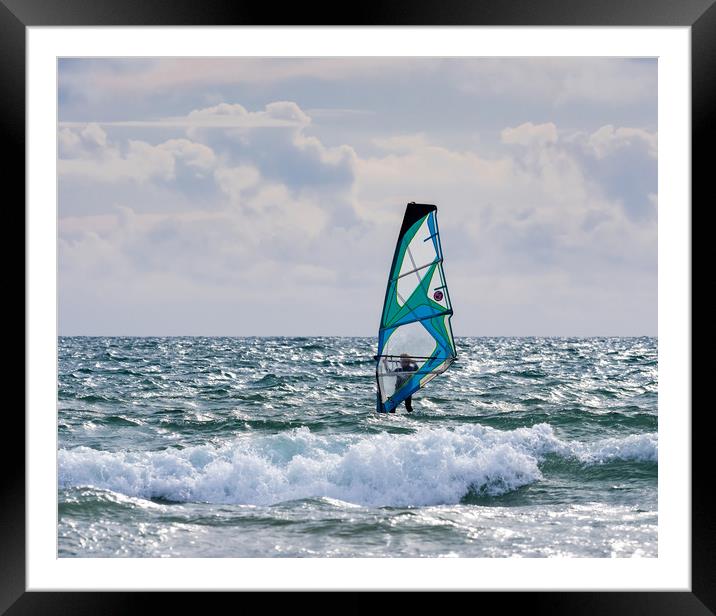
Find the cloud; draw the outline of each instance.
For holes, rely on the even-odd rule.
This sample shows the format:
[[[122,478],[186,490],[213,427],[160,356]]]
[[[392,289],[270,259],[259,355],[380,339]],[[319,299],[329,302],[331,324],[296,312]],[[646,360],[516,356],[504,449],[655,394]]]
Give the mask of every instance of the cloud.
[[[202,144],[196,143],[186,139],[171,139],[157,146],[163,150],[172,154],[176,160],[181,160],[187,165],[203,171],[207,171],[215,167],[217,163],[215,154],[210,148]]]
[[[135,140],[111,141],[101,128],[60,128],[60,138],[65,145],[60,162],[60,264],[63,289],[73,289],[86,300],[95,288],[97,294],[88,306],[112,299],[121,303],[144,302],[155,305],[171,300],[191,303],[192,292],[204,302],[254,302],[254,309],[269,309],[275,302],[296,303],[298,296],[327,294],[349,260],[339,257],[326,264],[320,247],[330,245],[335,250],[341,242],[325,241],[328,221],[343,207],[349,207],[349,183],[329,183],[322,189],[285,180],[267,160],[290,155],[307,162],[327,176],[333,173],[343,174],[351,164],[352,149],[344,147],[328,148],[315,138],[303,135],[296,124],[308,124],[301,109],[293,103],[278,102],[265,107],[273,116],[291,120],[291,127],[266,128],[274,137],[264,139],[260,133],[223,135],[215,147],[187,138],[170,139],[156,144]],[[126,185],[140,185],[143,191],[163,187],[166,202],[174,189],[178,197],[186,196],[186,182],[211,182],[215,188],[213,204],[187,210],[137,206],[120,198],[88,208],[89,215],[66,215],[68,204],[64,202],[68,183],[76,187],[115,184],[111,194],[117,196]],[[243,115],[234,104],[203,111],[209,115],[224,112]],[[86,310],[64,295],[66,308],[76,317]],[[191,173],[179,174],[182,169],[202,172],[200,181]],[[214,135],[214,131],[192,133],[198,138]],[[165,162],[163,167],[151,164],[160,155]],[[74,193],[77,199],[89,193],[80,190]],[[262,167],[275,173],[268,177]],[[99,146],[91,149],[86,142]]]
[[[99,125],[92,123],[80,129],[61,128],[58,134],[59,153],[58,166],[58,174],[60,178],[85,182],[115,183],[126,181],[145,183],[153,179],[175,180],[178,165],[182,164],[191,169],[198,175],[203,175],[214,167],[217,162],[214,152],[208,146],[185,139],[171,139],[156,145],[143,141],[130,139],[124,146],[109,141],[106,133]]]
[[[254,167],[249,165],[237,166],[239,167],[217,169],[215,176],[217,182],[223,191],[235,202],[240,202],[242,192],[258,184],[260,179],[260,172]]]
[[[83,128],[89,130],[98,131],[100,125],[110,127],[157,128],[186,128],[251,129],[277,127],[299,127],[309,124],[311,120],[295,103],[286,101],[279,101],[268,104],[264,111],[249,112],[242,105],[222,103],[214,106],[190,111],[186,116],[168,117],[155,120],[131,120],[96,122],[98,121],[86,122],[68,121],[60,122],[61,128]]]
[[[227,197],[232,215],[247,217],[238,223],[246,222],[250,229],[240,231],[240,235],[246,241],[257,246],[268,239],[275,249],[279,246],[284,256],[322,234],[328,219],[328,214],[313,201],[291,193],[284,184],[263,180],[255,167],[242,166],[235,168],[221,169],[216,171],[216,179]]]
[[[602,323],[621,323],[619,333],[643,323],[655,327],[656,253],[656,134],[644,128],[606,124],[594,130],[563,130],[557,122],[528,121],[502,126],[496,145],[461,147],[434,139],[424,131],[370,135],[373,151],[361,154],[349,143],[331,142],[312,133],[312,118],[295,102],[279,99],[254,112],[237,103],[222,103],[188,112],[180,124],[163,126],[182,132],[155,140],[140,126],[141,139],[123,136],[117,127],[96,124],[64,125],[59,130],[61,324],[63,331],[82,329],[84,322],[97,324],[96,334],[113,322],[98,318],[98,307],[130,327],[136,318],[145,333],[370,333],[375,328],[396,233],[406,201],[431,202],[439,205],[448,279],[464,333],[560,333],[560,322],[580,333],[596,333]],[[625,300],[636,278],[642,282],[633,297]],[[158,315],[164,310],[174,311],[166,324]],[[610,305],[625,312],[607,317]],[[112,303],[127,308],[122,317]]]
[[[107,144],[107,136],[105,131],[96,123],[89,123],[81,127],[81,130],[73,130],[69,128],[62,128],[58,133],[58,145],[60,158],[64,158],[80,156],[83,153],[89,154],[105,148]]]
[[[80,65],[67,59],[60,62],[60,88],[79,97],[133,97],[139,93],[163,95],[167,92],[187,91],[199,88],[225,88],[240,85],[263,87],[289,82],[356,84],[366,87],[377,82],[396,84],[412,79],[431,82],[441,79],[445,86],[482,97],[526,97],[547,101],[557,106],[587,101],[610,106],[636,103],[654,97],[656,92],[655,59],[600,58],[456,58],[345,57],[341,58],[163,58],[140,62],[133,60],[97,60]]]
[[[589,136],[587,144],[592,150],[596,158],[603,159],[621,148],[629,147],[635,144],[645,146],[650,158],[657,159],[657,134],[642,129],[625,127],[615,128],[611,125],[605,125]]]
[[[191,111],[185,118],[168,119],[163,123],[171,125],[174,120],[176,126],[186,127],[217,128],[257,128],[280,127],[301,127],[310,123],[310,117],[302,111],[296,103],[288,101],[278,101],[267,104],[263,111],[249,112],[241,104],[229,104],[223,103],[210,107]]]
[[[398,226],[400,213],[394,205],[412,200],[438,204],[441,209],[441,229],[454,239],[446,252],[474,269],[497,276],[512,272],[531,273],[564,272],[572,282],[589,275],[589,268],[610,268],[616,263],[629,263],[638,267],[653,262],[656,233],[655,219],[648,224],[630,217],[635,202],[617,198],[609,182],[619,179],[605,174],[603,164],[624,151],[618,147],[603,151],[604,158],[599,160],[592,149],[589,158],[573,148],[573,141],[563,139],[554,123],[538,124],[527,123],[514,127],[506,127],[501,133],[504,147],[498,157],[481,156],[471,151],[455,151],[414,139],[413,148],[357,161],[357,193],[360,214],[367,219],[378,219],[392,226]],[[619,167],[626,177],[636,170],[641,182],[629,196],[639,202],[656,192],[656,182],[642,177],[641,167],[655,168],[655,163],[646,149],[631,153],[630,160],[619,160]],[[642,131],[614,130],[617,135],[638,135],[641,143],[651,142]],[[622,183],[617,190],[622,197],[626,188]],[[589,144],[592,135],[585,135],[582,142]]]
[[[516,144],[528,146],[533,145],[543,146],[552,143],[556,143],[558,138],[556,126],[552,123],[548,123],[536,125],[528,122],[514,128],[509,127],[502,130],[501,135],[502,142],[506,144]]]
[[[417,149],[426,147],[428,142],[424,133],[404,135],[397,135],[389,137],[374,138],[371,142],[383,150],[406,153]]]
[[[207,130],[203,127],[193,127],[186,132],[193,140],[208,144],[222,159],[222,172],[217,175],[217,179],[224,183],[238,181],[228,176],[235,173],[246,174],[250,168],[260,174],[264,181],[282,185],[293,194],[301,196],[302,200],[331,205],[323,208],[335,223],[342,225],[350,224],[353,219],[353,209],[350,198],[351,187],[354,181],[354,169],[357,156],[353,148],[347,145],[326,146],[320,139],[306,133],[312,119],[295,103],[282,101],[267,104],[265,108],[273,117],[290,120],[290,125],[279,127],[266,127],[249,131],[219,131]],[[249,181],[243,175],[240,181]]]
[[[656,192],[657,184],[657,133],[640,128],[605,125],[591,133],[579,132],[565,136],[564,145],[604,194],[620,203],[622,208],[629,218],[636,221],[656,220],[656,209],[650,196]]]
[[[610,106],[632,104],[652,99],[656,96],[656,82],[655,59],[648,61],[635,61],[631,59],[599,58],[484,58],[477,61],[461,61],[446,64],[445,69],[453,71],[463,90],[482,96],[506,98],[512,96],[529,97],[530,101],[540,100],[547,101],[556,107],[586,102]]]
[[[436,72],[441,64],[440,60],[395,58],[348,57],[342,58],[171,58],[155,59],[139,64],[134,61],[97,61],[68,70],[72,63],[65,60],[60,69],[60,88],[81,89],[88,82],[93,82],[95,91],[117,96],[130,96],[140,92],[186,89],[209,85],[254,84],[266,84],[299,79],[312,79],[343,82],[355,79],[374,79],[381,76],[388,77],[398,74],[425,72],[427,67]]]
[[[174,171],[175,159],[171,152],[161,147],[156,147],[142,141],[130,140],[127,145],[126,152],[122,153],[116,148],[102,148],[97,158],[88,156],[86,151],[76,158],[62,158],[58,160],[57,168],[59,177],[74,177],[102,182],[113,182],[125,180],[144,182],[154,177],[158,177],[168,180],[174,177]]]

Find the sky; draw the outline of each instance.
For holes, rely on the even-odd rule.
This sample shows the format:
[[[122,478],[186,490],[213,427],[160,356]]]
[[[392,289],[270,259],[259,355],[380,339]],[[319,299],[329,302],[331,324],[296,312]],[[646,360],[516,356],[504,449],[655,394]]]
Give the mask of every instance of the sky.
[[[594,58],[365,58],[226,58],[60,59],[58,63],[58,305],[60,335],[322,335],[377,336],[387,277],[405,205],[411,201],[437,204],[446,279],[455,312],[452,322],[455,336],[636,336],[657,334],[657,59]]]

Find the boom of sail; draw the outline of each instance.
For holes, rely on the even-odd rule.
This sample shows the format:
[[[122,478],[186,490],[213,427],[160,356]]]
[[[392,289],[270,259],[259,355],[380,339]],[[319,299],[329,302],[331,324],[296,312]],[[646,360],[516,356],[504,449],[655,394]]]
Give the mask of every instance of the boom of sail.
[[[412,202],[407,205],[391,266],[379,330],[376,372],[378,412],[389,412],[450,366],[457,356],[450,320],[453,313],[443,267],[443,256],[437,220],[437,206],[428,204],[419,204]]]

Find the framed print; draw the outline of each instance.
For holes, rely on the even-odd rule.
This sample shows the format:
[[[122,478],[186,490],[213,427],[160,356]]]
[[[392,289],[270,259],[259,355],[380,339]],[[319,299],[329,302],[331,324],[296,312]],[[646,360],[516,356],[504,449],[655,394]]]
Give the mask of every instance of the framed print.
[[[703,419],[691,410],[691,202],[705,175],[705,158],[690,154],[709,139],[716,11],[709,1],[682,6],[641,4],[603,12],[587,2],[524,12],[520,2],[477,8],[453,4],[360,10],[352,24],[334,25],[329,14],[271,16],[217,3],[166,8],[110,3],[56,5],[2,0],[6,134],[15,152],[8,171],[26,202],[26,418],[8,417],[10,433],[26,434],[25,468],[9,453],[3,520],[3,610],[12,613],[133,610],[149,590],[194,591],[519,590],[504,601],[551,613],[712,613],[714,534],[702,485],[707,485]]]

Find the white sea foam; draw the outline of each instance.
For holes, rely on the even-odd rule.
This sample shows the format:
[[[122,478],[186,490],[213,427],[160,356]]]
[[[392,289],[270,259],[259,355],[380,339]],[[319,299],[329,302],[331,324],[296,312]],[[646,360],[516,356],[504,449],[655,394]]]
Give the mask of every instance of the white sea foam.
[[[412,434],[392,434],[337,436],[310,432],[307,427],[269,436],[246,435],[222,446],[207,445],[156,452],[104,452],[84,447],[59,450],[59,487],[92,486],[135,497],[190,501],[263,505],[310,497],[326,497],[363,505],[388,506],[455,504],[472,489],[491,495],[498,495],[540,480],[542,476],[538,464],[548,453],[587,464],[596,464],[619,460],[655,462],[657,458],[657,434],[634,435],[588,443],[560,440],[549,424],[539,424],[506,432],[474,425],[438,429],[424,428]]]

